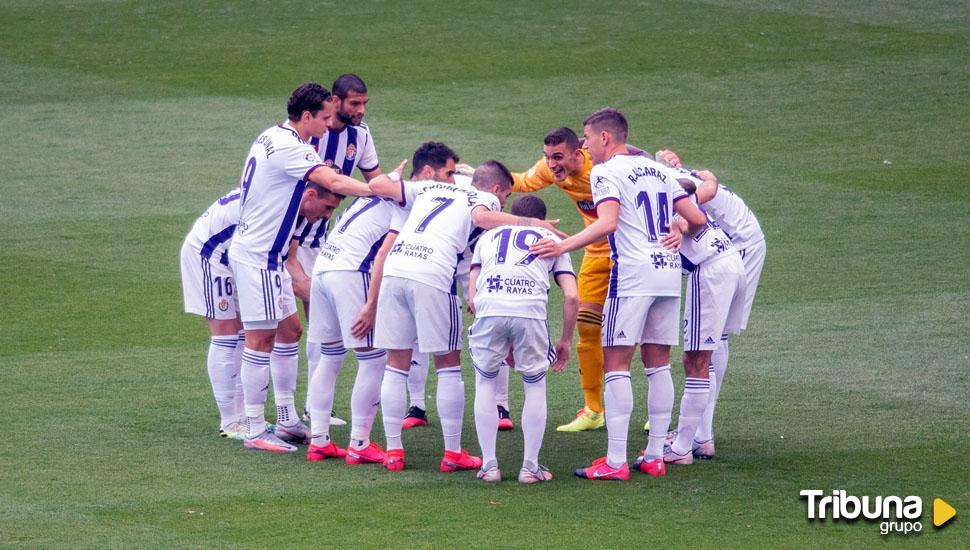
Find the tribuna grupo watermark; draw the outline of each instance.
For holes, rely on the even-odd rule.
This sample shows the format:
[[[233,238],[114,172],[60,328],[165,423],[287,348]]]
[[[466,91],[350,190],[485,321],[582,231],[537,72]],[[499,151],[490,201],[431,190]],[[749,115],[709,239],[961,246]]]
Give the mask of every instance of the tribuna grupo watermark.
[[[834,490],[829,494],[822,490],[802,490],[799,496],[807,498],[807,519],[812,520],[856,520],[862,518],[870,522],[879,521],[879,530],[881,535],[896,534],[905,535],[922,532],[922,528],[923,498],[916,496],[901,497],[897,496],[863,496],[859,497],[847,494],[845,490]]]

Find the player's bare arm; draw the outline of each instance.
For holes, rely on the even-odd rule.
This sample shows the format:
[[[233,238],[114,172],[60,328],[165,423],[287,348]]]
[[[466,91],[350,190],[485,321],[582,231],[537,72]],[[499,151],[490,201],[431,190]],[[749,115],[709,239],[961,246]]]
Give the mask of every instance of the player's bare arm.
[[[557,372],[562,371],[568,363],[573,340],[579,307],[577,277],[571,273],[561,273],[554,276],[563,293],[563,299],[562,334],[555,346],[557,357],[552,369]]]
[[[383,242],[375,257],[371,270],[371,278],[366,301],[351,327],[352,335],[358,338],[363,338],[374,327],[376,316],[377,303],[379,296],[385,261],[396,239],[397,233],[389,232],[385,237]]]
[[[697,186],[694,193],[698,203],[703,204],[710,201],[716,196],[719,187],[718,182],[714,174],[706,170],[694,170],[691,174],[703,180],[703,183]]]
[[[381,174],[370,180],[368,184],[369,190],[367,194],[391,199],[399,203],[404,201],[402,185],[403,171],[408,161],[404,159],[395,170],[388,174]]]
[[[474,298],[477,291],[477,283],[481,270],[481,266],[471,266],[469,274],[469,280],[468,291],[466,296],[469,312],[474,315],[476,314],[474,303]]]
[[[311,171],[307,179],[315,183],[336,194],[347,196],[367,196],[372,195],[368,184],[347,176],[339,174],[331,168],[326,166],[321,166]]]
[[[472,210],[472,221],[474,225],[486,230],[495,228],[504,225],[517,225],[535,227],[543,227],[553,232],[558,235],[564,236],[567,235],[557,230],[555,226],[559,223],[560,219],[548,220],[543,220],[513,215],[508,213],[491,211],[483,205],[479,205]]]
[[[597,220],[586,227],[580,232],[557,243],[550,239],[541,239],[530,247],[530,252],[542,258],[554,257],[583,247],[602,239],[616,230],[619,217],[619,203],[613,200],[606,200],[597,205]]]
[[[292,279],[292,286],[294,295],[306,303],[310,301],[310,278],[304,271],[297,258],[297,250],[299,245],[297,240],[291,240],[289,249],[288,256],[285,262],[285,267]]]

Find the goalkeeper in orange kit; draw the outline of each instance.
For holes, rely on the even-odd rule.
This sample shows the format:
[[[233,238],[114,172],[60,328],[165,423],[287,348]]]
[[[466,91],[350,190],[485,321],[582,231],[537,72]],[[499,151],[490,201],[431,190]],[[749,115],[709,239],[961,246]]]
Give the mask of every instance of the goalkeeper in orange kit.
[[[579,295],[579,309],[577,324],[579,334],[577,349],[581,386],[584,394],[584,405],[573,420],[556,428],[562,432],[576,432],[600,428],[604,425],[603,390],[603,357],[601,341],[602,312],[609,284],[612,265],[609,241],[605,239],[586,246],[578,277]],[[526,173],[513,173],[513,192],[525,193],[537,191],[555,184],[572,199],[587,227],[597,219],[589,180],[592,163],[576,134],[571,129],[563,127],[552,130],[544,138],[544,156]],[[661,152],[670,164],[679,165],[679,159],[671,152],[665,150]]]

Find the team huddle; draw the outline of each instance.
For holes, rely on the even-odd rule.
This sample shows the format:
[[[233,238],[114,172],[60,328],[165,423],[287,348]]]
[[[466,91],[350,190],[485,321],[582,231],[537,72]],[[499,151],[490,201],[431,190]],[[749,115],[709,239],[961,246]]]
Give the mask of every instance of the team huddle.
[[[244,448],[288,453],[307,443],[307,460],[343,459],[349,465],[378,464],[392,472],[406,468],[402,430],[428,424],[423,390],[430,353],[437,375],[436,409],[445,445],[439,471],[477,470],[477,478],[491,483],[502,480],[496,456],[497,430],[513,428],[508,401],[509,370],[520,373],[525,391],[520,422],[524,440],[520,483],[546,482],[554,475],[538,461],[546,424],[546,372],[565,368],[578,330],[577,354],[585,403],[573,420],[557,429],[572,432],[607,427],[608,453],[574,474],[592,480],[629,480],[627,442],[633,404],[630,369],[638,347],[649,383],[647,446],[632,466],[652,476],[665,476],[667,465],[714,457],[713,413],[728,360],[728,335],[745,329],[767,249],[759,224],[744,202],[706,170],[683,170],[676,154],[663,149],[655,156],[626,144],[627,118],[615,109],[599,109],[584,120],[582,141],[571,129],[558,127],[544,138],[543,156],[529,172],[512,173],[500,161],[488,160],[472,170],[445,143],[426,142],[415,151],[405,179],[406,160],[386,175],[381,171],[372,137],[363,117],[368,103],[367,87],[357,75],[344,74],[328,89],[312,82],[299,86],[289,98],[287,120],[262,132],[250,146],[239,187],[216,200],[195,223],[182,246],[181,261],[185,311],[206,317],[211,334],[207,365],[224,436],[243,440]],[[557,230],[541,198],[525,193],[503,212],[511,192],[527,193],[556,184],[574,201],[587,227],[571,237]],[[465,400],[460,357],[466,335],[458,289],[474,319],[466,334],[475,374],[474,417],[481,457],[461,447]],[[336,382],[349,348],[358,366],[350,398],[350,442],[342,449],[331,437]],[[686,377],[677,429],[669,431],[674,401],[669,352],[683,332]],[[296,299],[303,301],[307,319],[308,385],[303,415],[296,408],[299,342],[303,334]],[[547,325],[550,278],[562,289],[562,333],[554,340]],[[265,403],[271,378],[276,409],[275,424],[265,421]],[[383,422],[384,447],[371,439],[378,408]],[[577,276],[568,253],[581,248],[586,250]],[[354,199],[332,223],[329,217],[347,196]],[[682,272],[688,272],[683,318],[681,311]],[[356,167],[366,182],[349,177]]]

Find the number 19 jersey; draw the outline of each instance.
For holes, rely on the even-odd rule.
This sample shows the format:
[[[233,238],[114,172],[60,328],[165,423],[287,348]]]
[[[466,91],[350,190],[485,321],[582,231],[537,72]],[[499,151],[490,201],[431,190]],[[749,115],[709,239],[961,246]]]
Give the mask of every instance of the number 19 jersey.
[[[599,165],[594,166],[591,172],[591,185],[594,201],[597,206],[605,201],[619,202],[619,216],[617,228],[613,234],[608,236],[613,264],[610,277],[608,297],[653,296],[680,296],[681,282],[681,270],[679,254],[664,249],[659,240],[668,233],[673,203],[688,196],[678,183],[676,173],[664,166],[643,156],[634,154],[620,154]]]
[[[569,253],[557,257],[541,259],[529,252],[529,246],[544,238],[560,241],[558,237],[545,228],[517,226],[502,226],[488,231],[481,235],[475,248],[471,266],[481,266],[481,271],[477,283],[474,301],[477,317],[488,317],[499,316],[546,320],[550,271],[555,275],[566,273],[574,274]]]
[[[403,182],[403,208],[409,210],[406,221],[399,228],[398,235],[385,263],[384,275],[414,280],[445,291],[455,293],[455,271],[461,253],[466,249],[473,227],[471,212],[480,205],[494,211],[501,210],[498,198],[489,193],[440,182]]]

